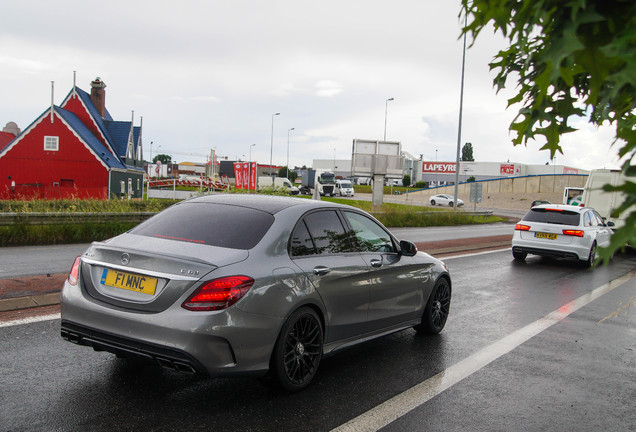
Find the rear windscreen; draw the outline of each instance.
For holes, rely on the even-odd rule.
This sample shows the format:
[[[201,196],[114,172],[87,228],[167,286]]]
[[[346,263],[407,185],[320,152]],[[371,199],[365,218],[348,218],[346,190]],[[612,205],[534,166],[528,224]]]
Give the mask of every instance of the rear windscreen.
[[[532,222],[539,222],[553,224],[579,226],[580,214],[576,212],[566,211],[557,211],[546,209],[532,209],[524,216],[523,221]]]
[[[167,209],[132,229],[130,233],[138,235],[203,244],[235,249],[251,249],[261,240],[274,221],[274,217],[269,213],[259,210],[237,206],[208,203],[198,203],[194,202],[176,205]]]

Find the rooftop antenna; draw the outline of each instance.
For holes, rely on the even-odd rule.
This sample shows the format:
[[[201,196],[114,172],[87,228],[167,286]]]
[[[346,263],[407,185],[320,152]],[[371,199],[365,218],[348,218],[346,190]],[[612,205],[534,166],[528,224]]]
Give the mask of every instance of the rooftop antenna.
[[[54,123],[54,81],[51,81],[51,105],[50,122],[53,123]]]
[[[143,155],[142,136],[143,120],[143,116],[141,116],[140,119],[140,126],[137,147],[136,155],[138,160],[142,162],[143,162]]]

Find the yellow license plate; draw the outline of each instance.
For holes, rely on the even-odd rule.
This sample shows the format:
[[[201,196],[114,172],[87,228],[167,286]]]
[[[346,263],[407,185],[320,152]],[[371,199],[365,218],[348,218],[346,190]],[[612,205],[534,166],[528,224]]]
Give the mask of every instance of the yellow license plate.
[[[553,240],[557,239],[557,234],[553,234],[547,233],[536,232],[535,235],[536,238],[540,238]]]
[[[157,282],[156,278],[123,272],[117,271],[110,269],[104,269],[102,274],[101,283],[104,285],[129,290],[150,295],[154,295],[156,290]]]

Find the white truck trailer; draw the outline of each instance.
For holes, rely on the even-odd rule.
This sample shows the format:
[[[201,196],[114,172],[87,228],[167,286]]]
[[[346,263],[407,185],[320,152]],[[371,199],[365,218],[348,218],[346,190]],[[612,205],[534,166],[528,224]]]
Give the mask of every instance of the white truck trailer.
[[[593,208],[604,218],[608,221],[613,221],[617,229],[625,224],[624,218],[634,209],[630,208],[618,218],[611,216],[612,210],[617,208],[624,202],[625,196],[622,192],[607,192],[602,189],[605,184],[609,184],[615,186],[621,185],[626,181],[626,177],[618,170],[600,169],[596,170],[592,170],[589,175],[582,194],[580,205]]]

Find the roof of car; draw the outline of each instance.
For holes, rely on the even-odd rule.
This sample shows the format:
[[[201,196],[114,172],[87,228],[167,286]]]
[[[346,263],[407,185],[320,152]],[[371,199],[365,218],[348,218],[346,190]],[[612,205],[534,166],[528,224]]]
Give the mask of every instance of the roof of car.
[[[224,193],[220,194],[213,194],[190,199],[184,202],[218,203],[219,204],[232,205],[252,208],[274,214],[284,209],[297,206],[307,207],[308,209],[319,207],[348,207],[343,205],[324,201],[280,196],[249,194],[231,194]]]

